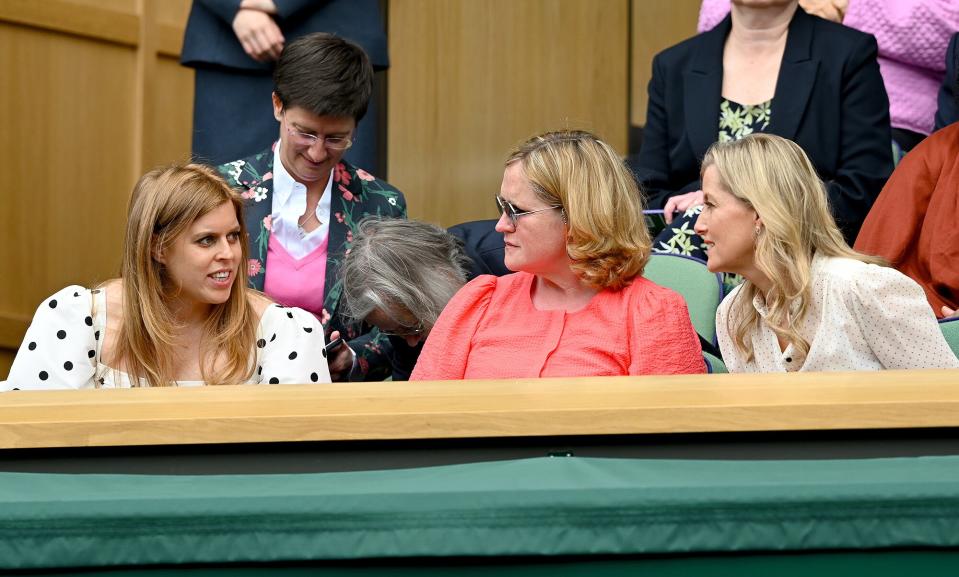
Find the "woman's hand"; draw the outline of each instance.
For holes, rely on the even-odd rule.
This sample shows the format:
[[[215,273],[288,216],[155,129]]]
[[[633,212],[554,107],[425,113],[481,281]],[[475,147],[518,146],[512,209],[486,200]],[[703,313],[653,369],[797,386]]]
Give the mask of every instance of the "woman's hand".
[[[345,340],[327,354],[327,362],[332,381],[343,381],[348,380],[353,367],[355,354]],[[340,331],[333,331],[330,335],[330,342],[340,338]]]
[[[269,14],[261,10],[242,8],[237,12],[232,24],[233,29],[244,50],[250,57],[259,62],[276,60],[283,48],[285,39],[279,27]]]
[[[799,0],[799,4],[803,10],[809,14],[839,23],[842,23],[843,19],[848,7],[848,0]]]
[[[682,213],[694,206],[702,205],[704,201],[704,195],[702,190],[687,193],[669,198],[664,207],[664,217],[667,224],[672,223],[674,212]]]

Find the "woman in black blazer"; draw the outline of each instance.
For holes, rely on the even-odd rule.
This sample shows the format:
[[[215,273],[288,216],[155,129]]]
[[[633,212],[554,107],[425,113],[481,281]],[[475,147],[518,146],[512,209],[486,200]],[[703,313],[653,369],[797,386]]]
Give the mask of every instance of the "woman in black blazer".
[[[873,202],[893,168],[888,100],[877,63],[877,46],[875,37],[807,14],[793,2],[779,2],[778,10],[794,10],[784,36],[782,54],[771,100],[766,101],[766,124],[755,129],[794,140],[806,151],[827,186],[832,211],[847,241],[851,244]],[[716,27],[661,52],[654,58],[647,117],[641,152],[629,161],[648,195],[650,208],[665,208],[672,196],[700,191],[700,162],[708,147],[718,139],[724,91],[734,79],[724,77],[724,51],[729,48],[728,36],[745,12],[758,10],[733,0],[733,12]],[[672,222],[680,236],[687,235],[679,251],[703,257],[700,240],[691,237],[692,223]],[[682,220],[694,219],[697,209],[687,211]],[[658,249],[665,249],[665,244],[656,243]]]

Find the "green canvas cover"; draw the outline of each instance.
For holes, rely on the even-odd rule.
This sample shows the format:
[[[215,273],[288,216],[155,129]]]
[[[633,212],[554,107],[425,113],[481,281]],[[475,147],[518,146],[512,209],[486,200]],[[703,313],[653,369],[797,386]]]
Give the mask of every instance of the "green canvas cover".
[[[407,557],[567,555],[820,550],[913,547],[955,547],[959,541],[959,457],[810,461],[721,461],[594,459],[571,457],[521,460],[414,469],[322,474],[203,476],[0,474],[0,568],[102,567],[158,564],[259,562]]]

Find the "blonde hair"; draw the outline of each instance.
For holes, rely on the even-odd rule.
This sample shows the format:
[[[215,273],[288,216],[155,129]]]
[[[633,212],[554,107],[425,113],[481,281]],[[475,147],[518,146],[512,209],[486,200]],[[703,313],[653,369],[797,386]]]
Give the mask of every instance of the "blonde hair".
[[[136,184],[130,201],[121,269],[123,292],[123,321],[117,337],[115,366],[124,366],[135,387],[142,377],[152,387],[174,385],[173,350],[178,343],[176,332],[178,324],[170,308],[170,296],[178,290],[154,255],[167,251],[194,221],[226,203],[233,205],[240,228],[241,262],[227,302],[215,305],[203,328],[200,363],[203,379],[208,385],[237,384],[252,376],[255,334],[258,320],[248,297],[247,280],[247,235],[242,214],[243,201],[213,169],[199,164],[187,164],[154,169],[142,176]],[[210,356],[216,364],[215,370],[208,372]]]
[[[885,264],[882,260],[858,253],[849,247],[830,213],[825,186],[808,157],[799,145],[782,137],[766,134],[753,134],[737,141],[714,144],[706,153],[702,166],[703,174],[710,166],[715,168],[722,187],[756,212],[763,223],[757,234],[754,255],[755,267],[772,282],[772,289],[764,296],[768,312],[765,321],[778,337],[805,355],[811,344],[803,338],[799,330],[808,312],[812,284],[811,271],[813,255],[848,258],[875,264]],[[760,316],[751,303],[760,290],[747,280],[737,295],[736,313],[727,316],[727,328],[738,350],[750,361],[755,355],[748,334],[759,327]]]
[[[547,204],[562,206],[568,227],[567,252],[572,261],[571,268],[583,282],[594,288],[617,290],[629,284],[633,278],[641,274],[649,258],[652,242],[643,217],[643,197],[632,174],[615,150],[592,134],[582,131],[557,131],[535,136],[521,145],[508,156],[506,166],[518,161],[538,197]]]

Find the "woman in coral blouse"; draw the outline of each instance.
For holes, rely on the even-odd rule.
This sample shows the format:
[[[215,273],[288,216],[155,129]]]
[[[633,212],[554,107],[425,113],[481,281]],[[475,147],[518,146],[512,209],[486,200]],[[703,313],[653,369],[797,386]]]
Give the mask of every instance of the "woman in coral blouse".
[[[497,204],[502,213],[495,229],[505,236],[505,265],[516,274],[477,277],[455,295],[434,325],[411,376],[413,380],[705,373],[700,346],[682,297],[641,277],[650,252],[651,240],[644,224],[642,197],[627,167],[611,147],[585,131],[550,132],[530,139],[509,155]]]

